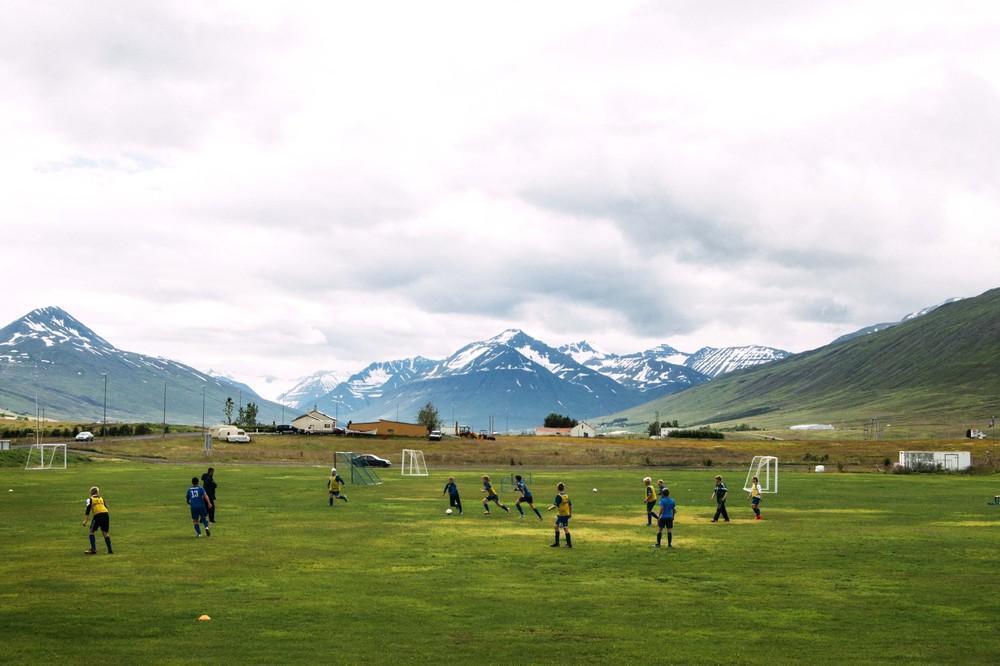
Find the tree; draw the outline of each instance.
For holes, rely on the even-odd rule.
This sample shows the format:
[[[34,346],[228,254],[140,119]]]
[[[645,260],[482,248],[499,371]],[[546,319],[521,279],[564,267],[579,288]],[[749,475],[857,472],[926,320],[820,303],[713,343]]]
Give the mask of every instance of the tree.
[[[424,425],[429,433],[429,432],[440,429],[440,419],[438,411],[430,401],[418,412],[417,419],[418,423]]]
[[[559,414],[553,412],[546,416],[544,422],[544,426],[550,428],[570,428],[575,427],[578,423],[578,421],[570,417]]]
[[[657,421],[654,421],[649,424],[648,429],[648,434],[651,436],[660,436],[661,423]],[[668,427],[669,423],[668,422],[663,425]]]
[[[238,409],[238,414],[236,423],[237,425],[245,427],[245,423],[246,413],[244,407],[240,406]]]
[[[248,402],[244,411],[242,426],[249,428],[257,427],[257,418],[259,407],[253,402]]]
[[[226,425],[232,425],[233,421],[232,420],[234,406],[234,402],[231,397],[227,397],[224,408],[224,413],[226,420]]]

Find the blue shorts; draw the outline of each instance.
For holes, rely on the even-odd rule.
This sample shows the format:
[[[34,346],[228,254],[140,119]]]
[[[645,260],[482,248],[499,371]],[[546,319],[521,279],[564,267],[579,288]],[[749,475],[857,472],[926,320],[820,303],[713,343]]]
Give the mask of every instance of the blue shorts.
[[[753,506],[757,506],[760,503],[761,499],[760,497],[752,497],[751,502]]]
[[[518,503],[524,503],[533,504],[533,496],[529,494],[522,497],[518,499]]]
[[[190,509],[192,520],[196,521],[201,520],[207,518],[207,508],[204,506],[199,507],[191,506]]]
[[[557,528],[562,527],[567,529],[571,516],[557,516],[555,524]]]
[[[485,498],[487,502],[492,501],[499,503],[499,497],[495,494],[490,494],[492,495],[487,495],[487,497]]]
[[[673,528],[674,519],[672,518],[658,518],[658,528],[661,530],[665,528],[669,530]]]

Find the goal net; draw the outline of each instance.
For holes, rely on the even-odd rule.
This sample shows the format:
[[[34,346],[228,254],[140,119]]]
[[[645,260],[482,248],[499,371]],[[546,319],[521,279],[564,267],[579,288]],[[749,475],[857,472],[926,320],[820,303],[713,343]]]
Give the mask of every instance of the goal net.
[[[750,491],[753,477],[757,477],[761,492],[763,493],[776,494],[778,491],[778,458],[773,456],[755,456],[750,465],[743,489],[748,492]]]
[[[67,444],[45,443],[39,444],[33,444],[29,450],[26,461],[25,470],[40,470],[63,469],[67,469]]]
[[[428,470],[425,461],[423,451],[414,449],[402,449],[401,476],[428,476]]]

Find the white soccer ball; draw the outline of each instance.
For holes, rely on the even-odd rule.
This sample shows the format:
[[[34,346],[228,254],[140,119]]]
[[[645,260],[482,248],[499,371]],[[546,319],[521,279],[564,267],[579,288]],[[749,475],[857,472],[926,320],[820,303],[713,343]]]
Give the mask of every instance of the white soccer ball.
[[[593,493],[597,493],[598,491],[598,489],[597,488],[593,488],[592,491]]]
[[[446,515],[451,515],[453,512],[454,511],[450,508],[449,508],[445,510]]]

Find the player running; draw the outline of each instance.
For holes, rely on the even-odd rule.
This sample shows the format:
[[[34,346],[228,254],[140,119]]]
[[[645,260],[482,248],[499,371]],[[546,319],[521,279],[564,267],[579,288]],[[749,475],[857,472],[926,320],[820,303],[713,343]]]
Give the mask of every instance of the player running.
[[[330,475],[327,482],[328,492],[329,506],[333,506],[335,498],[347,502],[348,498],[341,493],[341,488],[346,484],[342,478],[337,472],[335,467],[331,468]]]
[[[206,492],[199,484],[199,478],[193,477],[191,481],[191,486],[186,493],[186,501],[189,506],[196,536],[201,537],[201,526],[204,526],[206,536],[210,538],[211,532],[209,527],[208,514],[208,509],[211,505],[211,501]]]
[[[660,509],[658,520],[658,529],[655,547],[660,549],[662,534],[665,527],[667,531],[668,548],[672,548],[672,531],[674,519],[676,512],[676,503],[674,499],[670,497],[670,490],[664,487],[661,492],[661,496],[658,502]]]
[[[89,539],[90,543],[90,549],[85,551],[85,554],[92,555],[97,554],[95,532],[100,528],[105,542],[108,554],[113,554],[112,546],[110,538],[109,513],[105,501],[100,493],[100,489],[96,486],[90,488],[89,495],[86,501],[85,517],[82,524],[86,526],[90,517]]]
[[[448,481],[444,488],[443,494],[449,494],[449,506],[457,509],[459,515],[463,515],[462,505],[457,486],[453,477],[448,477]]]
[[[652,526],[652,522],[656,515],[654,511],[657,502],[656,493],[652,486],[652,478],[647,476],[643,480],[645,488],[644,500],[646,507],[647,528],[648,527]]]
[[[493,487],[488,475],[482,475],[483,488],[481,492],[486,493],[486,497],[482,501],[484,509],[484,515],[490,514],[489,502],[493,502],[507,513],[509,514],[509,508],[500,502],[497,494]]]
[[[762,518],[759,506],[762,498],[762,495],[759,483],[758,477],[754,476],[752,479],[751,488],[749,496],[753,511],[755,515],[755,520],[761,520]]]
[[[532,494],[523,480],[521,475],[515,475],[515,491],[519,493],[519,496],[515,503],[515,508],[519,511],[521,520],[526,516],[521,506],[522,502],[528,504],[541,522],[542,517],[538,509],[534,507]]]
[[[559,531],[561,527],[565,535],[567,549],[572,547],[571,535],[569,529],[569,521],[572,516],[572,503],[565,491],[565,484],[561,482],[557,484],[557,494],[552,504],[546,510],[558,509],[558,514],[555,523],[555,540],[551,547],[559,547],[560,533]]]

